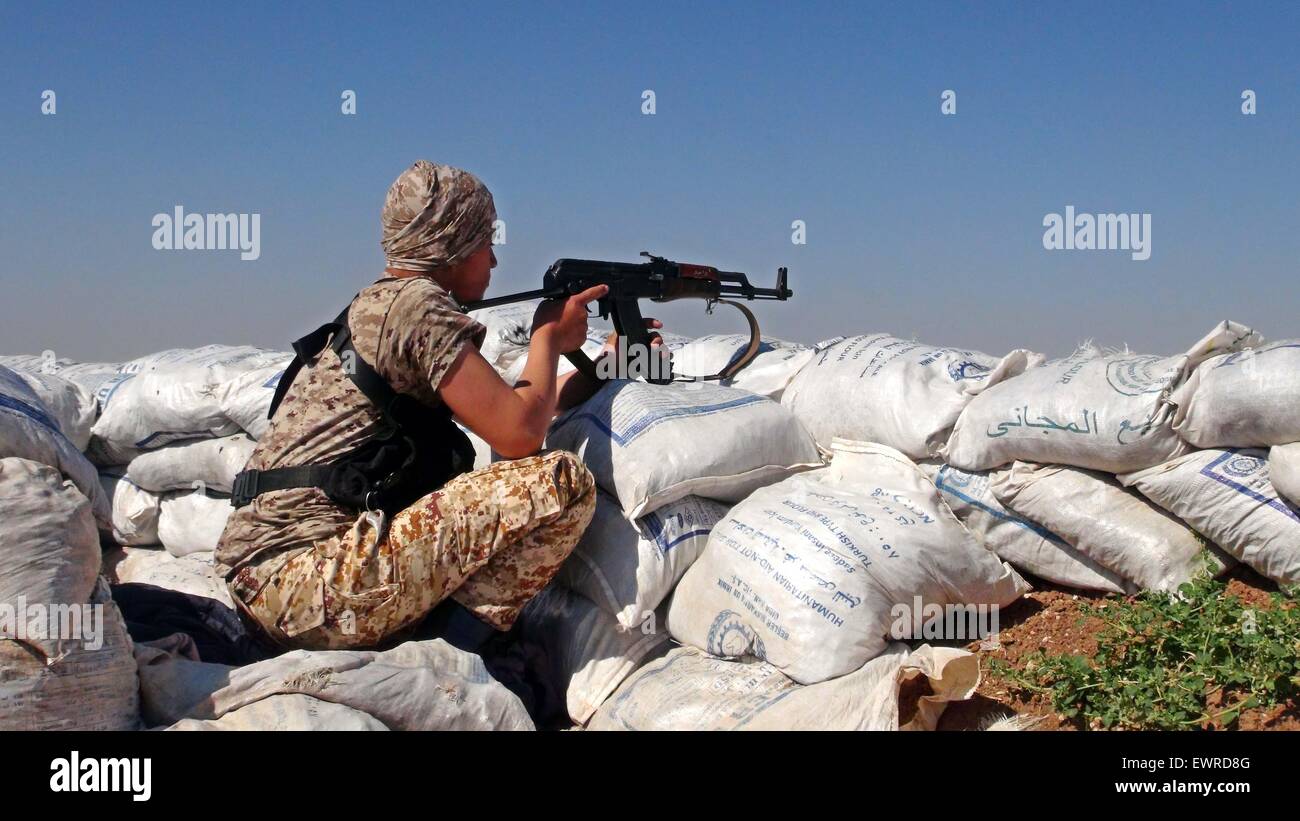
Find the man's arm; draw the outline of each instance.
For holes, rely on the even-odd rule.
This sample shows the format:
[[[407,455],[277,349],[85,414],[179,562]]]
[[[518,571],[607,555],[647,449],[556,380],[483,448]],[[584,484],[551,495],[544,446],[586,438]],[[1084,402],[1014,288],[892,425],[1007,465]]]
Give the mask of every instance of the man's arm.
[[[531,455],[540,449],[557,408],[557,362],[562,353],[578,349],[586,338],[586,305],[602,296],[608,289],[602,284],[563,301],[542,304],[535,316],[527,363],[520,380],[514,387],[509,386],[474,348],[466,346],[438,385],[438,393],[459,420],[505,458],[512,459]]]

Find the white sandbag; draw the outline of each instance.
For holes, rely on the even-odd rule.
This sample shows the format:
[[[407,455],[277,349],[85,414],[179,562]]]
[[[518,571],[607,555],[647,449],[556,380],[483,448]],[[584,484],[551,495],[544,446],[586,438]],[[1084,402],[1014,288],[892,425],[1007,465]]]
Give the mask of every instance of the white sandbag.
[[[1225,447],[1264,447],[1300,441],[1300,339],[1273,342],[1240,352],[1216,356],[1199,365],[1175,394],[1173,400],[1178,406],[1172,426],[1184,440],[1200,448]]]
[[[992,492],[989,473],[971,473],[946,465],[939,465],[933,479],[944,500],[957,517],[987,548],[1019,570],[1028,572],[1052,583],[1084,590],[1121,593],[1134,592],[1135,586],[1077,550],[1064,539],[1047,529],[1006,509]]]
[[[387,651],[292,651],[264,661],[236,668],[190,660],[176,652],[141,644],[135,648],[140,671],[141,712],[147,727],[170,726],[185,719],[211,721],[274,696],[297,693],[364,713],[391,730],[531,730],[534,726],[519,698],[490,677],[480,657],[459,650],[440,640],[407,642]]]
[[[98,416],[98,405],[93,393],[80,385],[53,373],[15,369],[15,373],[28,384],[57,422],[60,429],[77,448],[84,451],[89,441],[91,428]]]
[[[37,604],[84,603],[91,597],[101,568],[101,551],[90,501],[53,467],[15,458],[2,458],[0,462],[0,505],[4,518],[0,531],[0,603],[14,607],[20,597]],[[46,648],[50,654],[57,654],[57,643]]]
[[[977,352],[927,345],[882,334],[849,337],[821,349],[804,365],[781,395],[782,404],[790,408],[823,448],[835,437],[878,442],[895,448],[912,458],[921,459],[937,454],[965,405],[981,391],[1042,361],[1041,355],[1017,349],[1001,359]]]
[[[55,468],[74,482],[78,489],[90,500],[94,514],[101,521],[108,521],[109,505],[99,483],[97,470],[62,432],[58,423],[31,388],[12,370],[0,366],[0,457],[26,460]]]
[[[689,494],[722,501],[738,501],[758,488],[822,463],[815,444],[794,416],[782,405],[748,392],[707,383],[657,385],[628,381],[611,381],[586,402],[558,417],[550,429],[546,446],[578,453],[601,487],[618,499],[625,516],[632,520]]]
[[[774,338],[765,337],[761,340],[759,353],[739,374],[719,384],[735,387],[777,400],[793,378],[815,355],[815,351],[807,346]],[[711,334],[691,340],[675,349],[672,356],[673,372],[685,376],[704,376],[717,373],[740,357],[748,347],[750,336],[742,334]]]
[[[121,373],[145,373],[157,371],[168,371],[178,367],[193,367],[207,371],[210,381],[225,382],[243,373],[277,364],[284,365],[294,356],[291,352],[276,351],[248,346],[231,346],[214,344],[195,348],[182,348],[170,349],[151,354],[123,363],[119,369]]]
[[[224,580],[218,575],[213,562],[213,554],[209,552],[198,552],[179,557],[173,556],[163,548],[119,547],[103,553],[104,576],[116,584],[147,584],[191,595],[214,599],[232,609],[236,608]]]
[[[31,642],[0,637],[0,731],[63,730],[105,731],[126,731],[139,729],[139,688],[131,640],[107,584],[100,579],[85,606],[75,608],[82,614],[77,637],[62,641],[58,656],[46,656]]]
[[[271,696],[224,714],[219,718],[210,720],[184,719],[165,729],[171,731],[387,731],[386,726],[366,713],[338,704],[295,693]]]
[[[1271,482],[1280,495],[1295,505],[1300,505],[1300,442],[1291,444],[1274,446],[1269,451],[1269,469]]]
[[[124,467],[114,469],[101,471],[100,476],[101,485],[110,502],[112,512],[107,532],[115,542],[121,545],[159,545],[158,524],[162,498],[158,493],[143,489],[123,475]]]
[[[1115,473],[1138,470],[1172,459],[1190,449],[1171,427],[1175,408],[1168,400],[1195,366],[1211,356],[1259,343],[1259,336],[1245,326],[1224,321],[1184,354],[1166,357],[1122,353],[1108,354],[1088,345],[1067,358],[1050,362],[983,391],[966,406],[940,456],[956,467],[970,471],[987,470],[1018,461],[1068,465]]]
[[[100,416],[93,428],[89,456],[99,464],[125,464],[142,451],[185,440],[228,436],[241,432],[242,426],[227,416],[227,408],[241,414],[246,424],[252,424],[253,411],[244,418],[247,402],[228,399],[227,392],[238,378],[256,371],[264,383],[269,378],[260,375],[268,369],[285,367],[292,354],[247,347],[209,346],[197,349],[173,349],[123,364],[121,373],[98,390]]]
[[[1300,508],[1280,497],[1270,480],[1268,452],[1257,449],[1208,449],[1195,452],[1154,468],[1118,477],[1121,481],[1180,518],[1207,538],[1261,574],[1286,587],[1300,583]]]
[[[1138,588],[1174,592],[1182,584],[1207,573],[1217,576],[1236,562],[1198,536],[1193,529],[1136,493],[1125,489],[1110,476],[1074,468],[1017,462],[1008,470],[995,472],[991,486],[996,497],[1011,511],[1057,534],[1082,554]]]
[[[671,598],[667,625],[674,638],[723,658],[751,654],[770,663],[799,683],[811,684],[849,673],[884,651],[891,639],[911,638],[911,619],[899,625],[895,605],[914,610],[918,596],[922,607],[953,605],[1008,605],[1030,588],[1016,572],[980,544],[956,519],[925,474],[903,454],[886,446],[835,439],[831,465],[758,490],[734,508],[714,527],[703,555],[689,569]]]
[[[541,670],[541,676],[557,688],[572,721],[579,725],[586,723],[596,710],[647,657],[667,646],[671,638],[655,618],[630,631],[622,630],[613,617],[580,595],[552,583],[526,605],[517,623],[522,650],[533,659],[532,664]]]
[[[220,402],[222,413],[255,440],[261,439],[269,428],[270,422],[268,415],[274,394],[286,369],[286,365],[282,363],[253,370],[238,376],[225,385]]]
[[[234,476],[243,469],[256,446],[256,442],[246,433],[227,437],[180,442],[142,453],[125,466],[125,477],[140,488],[157,493],[181,490],[208,490],[223,493],[231,492]]]
[[[211,379],[208,370],[193,367],[178,366],[173,368],[136,373],[122,373],[104,385],[99,392],[100,416],[93,427],[88,456],[98,464],[125,464],[141,452],[179,441],[229,436],[240,432],[241,428],[223,414],[220,399],[225,384]]]
[[[200,491],[167,493],[162,500],[158,524],[158,534],[160,542],[174,556],[181,557],[193,553],[214,551],[229,517],[233,511],[229,497]]]
[[[624,517],[616,499],[599,491],[593,518],[574,550],[559,571],[558,578],[563,585],[580,594],[614,616],[623,629],[634,629],[650,618],[705,547],[711,528],[728,512],[728,505],[691,495],[659,508],[633,523]]]
[[[692,647],[680,647],[636,671],[601,708],[587,727],[591,730],[804,730],[827,731],[866,730],[934,730],[948,703],[964,700],[974,694],[980,678],[978,657],[965,650],[924,645],[911,652],[904,643],[894,642],[881,654],[850,674],[813,685],[798,685],[770,664],[753,659],[728,660],[711,657]],[[914,704],[900,705],[902,684],[923,676],[929,689]],[[900,721],[900,707],[908,709],[908,721]]]

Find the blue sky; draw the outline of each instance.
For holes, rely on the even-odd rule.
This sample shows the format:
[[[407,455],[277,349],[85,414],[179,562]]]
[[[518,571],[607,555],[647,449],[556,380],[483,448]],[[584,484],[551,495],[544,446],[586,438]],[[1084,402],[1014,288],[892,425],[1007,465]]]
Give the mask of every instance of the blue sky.
[[[1243,320],[1272,338],[1299,336],[1300,7],[1295,4],[697,3],[360,4],[132,4],[123,12],[98,4],[0,5],[0,353],[53,350],[80,360],[123,359],[165,347],[223,342],[280,346],[325,320],[382,269],[377,215],[388,183],[409,163],[421,157],[473,169],[491,186],[508,231],[490,294],[536,287],[546,266],[561,255],[632,260],[640,250],[746,272],[768,285],[778,265],[790,267],[794,301],[760,306],[765,332],[809,343],[832,335],[881,331],[998,354],[1017,346],[1062,355],[1083,339],[1163,354],[1183,350],[1220,318]],[[190,211],[261,214],[261,257],[241,262],[236,251],[154,251],[151,219],[178,204]],[[1083,211],[1151,213],[1152,256],[1138,263],[1123,251],[1046,251],[1042,244],[1044,214]],[[659,311],[674,329],[694,334],[742,328],[741,319],[694,304]],[[342,90],[357,91],[357,116],[340,114]],[[944,89],[957,92],[957,115],[939,112]],[[1241,114],[1241,92],[1256,91],[1258,114]],[[57,92],[57,114],[39,112],[45,88]],[[807,245],[790,243],[795,219],[807,223]],[[656,93],[656,114],[640,113],[645,88]]]

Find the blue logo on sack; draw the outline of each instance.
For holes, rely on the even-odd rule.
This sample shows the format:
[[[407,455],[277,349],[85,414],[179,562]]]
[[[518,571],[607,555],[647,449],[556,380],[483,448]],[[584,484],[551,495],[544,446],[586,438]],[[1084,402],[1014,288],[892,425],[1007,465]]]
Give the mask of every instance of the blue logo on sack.
[[[740,614],[730,610],[722,610],[715,618],[707,634],[706,649],[709,654],[721,657],[737,657],[749,653],[759,658],[765,658],[765,646],[763,642],[745,622]]]
[[[969,379],[977,380],[986,378],[991,368],[975,361],[966,360],[948,364],[948,371],[950,378],[954,381]]]
[[[1275,495],[1271,498],[1263,495],[1255,490],[1233,479],[1243,479],[1258,474],[1265,464],[1264,459],[1233,450],[1229,450],[1201,469],[1200,474],[1222,484],[1260,503],[1266,507],[1271,508],[1300,523],[1300,517],[1295,509]]]
[[[1253,456],[1242,454],[1236,454],[1221,465],[1222,471],[1226,474],[1240,478],[1248,477],[1259,472],[1265,464],[1264,460]]]

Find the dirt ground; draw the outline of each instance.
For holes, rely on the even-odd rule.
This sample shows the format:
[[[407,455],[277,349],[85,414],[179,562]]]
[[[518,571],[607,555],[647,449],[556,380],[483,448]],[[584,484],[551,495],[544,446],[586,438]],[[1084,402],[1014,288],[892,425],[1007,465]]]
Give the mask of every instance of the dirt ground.
[[[1107,600],[1119,600],[1119,596],[1082,593],[1057,587],[1038,579],[1030,579],[1036,590],[1000,612],[1000,647],[990,651],[981,650],[977,641],[966,648],[981,654],[982,679],[975,696],[968,701],[950,705],[942,718],[938,730],[982,730],[991,720],[1010,714],[1038,718],[1032,730],[1087,730],[1081,721],[1067,719],[1057,713],[1038,695],[1028,698],[1013,692],[1006,683],[990,675],[987,659],[1000,658],[1020,669],[1022,658],[1037,650],[1091,656],[1096,652],[1095,633],[1101,624],[1096,618],[1087,618],[1080,624],[1080,605],[1086,602],[1101,603]],[[1300,704],[1292,703],[1272,708],[1242,711],[1234,730],[1300,730]],[[1238,596],[1245,604],[1265,602],[1277,586],[1242,565],[1228,574],[1228,594]]]

